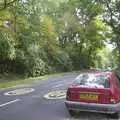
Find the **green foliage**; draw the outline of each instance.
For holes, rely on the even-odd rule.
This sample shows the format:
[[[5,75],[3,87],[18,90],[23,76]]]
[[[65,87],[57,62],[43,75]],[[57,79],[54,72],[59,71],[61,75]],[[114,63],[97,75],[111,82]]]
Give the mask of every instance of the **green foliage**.
[[[107,24],[110,26],[111,30],[111,32],[114,34],[110,35],[113,37],[109,40],[113,43],[111,44],[113,44],[117,47],[116,48],[114,51],[113,55],[116,60],[117,65],[118,69],[120,66],[119,62],[120,58],[119,55],[120,57],[120,21],[119,23],[120,19],[120,1],[118,0],[112,0],[106,1],[108,0],[102,0],[102,2],[104,6],[105,10],[104,11],[104,20],[106,23]]]
[[[15,44],[13,38],[10,38],[12,37],[8,34],[1,32],[0,33],[0,37],[1,35],[0,40],[0,58],[1,60],[10,59],[14,59],[15,57],[15,47],[14,49]]]
[[[10,6],[18,0],[1,0],[0,3],[0,10],[3,10]]]
[[[28,76],[37,76],[42,75],[53,72],[60,71],[65,71],[78,70],[86,68],[86,69],[96,65],[96,63],[101,64],[100,60],[100,56],[96,57],[98,53],[98,50],[104,48],[104,42],[111,38],[111,34],[109,27],[105,23],[102,16],[103,10],[103,5],[101,2],[93,0],[92,1],[88,0],[55,0],[57,1],[51,0],[28,0],[24,1],[20,0],[21,1],[17,2],[10,7],[3,11],[0,11],[0,31],[1,29],[0,37],[1,35],[0,42],[0,61],[9,66],[6,60],[12,63],[10,66],[13,66],[13,72],[22,73],[26,74]],[[4,71],[8,71],[8,66]]]
[[[46,64],[43,60],[39,59],[37,59],[31,58],[28,62],[26,59],[25,64],[27,66],[28,72],[28,76],[34,76],[34,77],[38,76],[43,75],[50,72],[51,69],[52,68],[47,65]]]

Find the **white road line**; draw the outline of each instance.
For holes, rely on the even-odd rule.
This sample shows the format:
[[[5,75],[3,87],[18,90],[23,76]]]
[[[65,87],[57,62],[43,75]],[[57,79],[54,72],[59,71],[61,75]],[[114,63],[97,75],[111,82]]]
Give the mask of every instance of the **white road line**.
[[[0,105],[0,107],[3,107],[10,104],[20,101],[20,99],[15,99],[17,100],[10,101],[6,103]]]
[[[62,86],[62,84],[57,84],[59,85],[52,86],[52,88],[56,88]]]
[[[55,83],[64,83],[66,81],[58,81]]]
[[[48,84],[53,84],[51,85],[58,83],[56,84],[63,83],[65,81],[55,81]]]

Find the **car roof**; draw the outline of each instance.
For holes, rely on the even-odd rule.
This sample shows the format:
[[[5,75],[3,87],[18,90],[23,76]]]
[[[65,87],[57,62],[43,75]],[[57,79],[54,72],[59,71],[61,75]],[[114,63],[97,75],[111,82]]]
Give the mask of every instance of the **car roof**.
[[[113,72],[108,72],[110,71],[104,72],[100,71],[102,72],[85,72],[80,74],[80,75],[83,74],[94,75],[96,76],[99,75],[97,76],[101,75],[106,77],[110,77],[111,76]]]

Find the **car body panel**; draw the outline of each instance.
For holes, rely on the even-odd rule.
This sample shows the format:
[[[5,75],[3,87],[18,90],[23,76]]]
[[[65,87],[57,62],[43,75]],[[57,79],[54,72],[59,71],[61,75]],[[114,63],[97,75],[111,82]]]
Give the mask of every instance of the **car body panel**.
[[[113,114],[117,112],[120,112],[120,103],[114,104],[100,104],[92,103],[80,102],[66,101],[65,102],[66,107],[70,110],[75,110],[86,111],[93,112],[106,113]]]
[[[75,88],[77,89],[73,88],[74,89],[70,88],[68,90],[70,91],[71,97],[70,101],[84,102],[88,102],[103,103],[108,103],[109,99],[109,94],[111,94],[109,90],[110,89],[96,89],[82,88]],[[85,93],[94,94],[98,95],[98,100],[88,99],[80,99],[80,95],[81,93]]]

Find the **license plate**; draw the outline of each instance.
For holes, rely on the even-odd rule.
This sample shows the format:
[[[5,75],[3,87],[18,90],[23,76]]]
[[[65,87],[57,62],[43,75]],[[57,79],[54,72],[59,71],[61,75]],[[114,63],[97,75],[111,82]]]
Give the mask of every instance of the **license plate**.
[[[91,100],[98,100],[98,95],[93,93],[80,93],[80,99]]]

